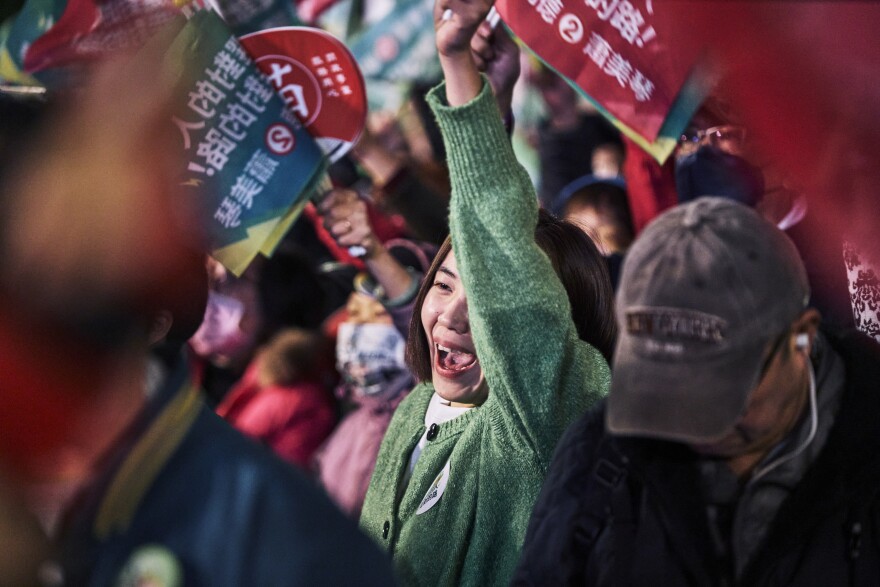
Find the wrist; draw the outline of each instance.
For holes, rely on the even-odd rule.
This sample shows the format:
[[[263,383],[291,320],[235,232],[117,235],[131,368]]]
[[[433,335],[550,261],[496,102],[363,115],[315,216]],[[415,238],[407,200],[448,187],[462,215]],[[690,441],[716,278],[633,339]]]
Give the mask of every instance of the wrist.
[[[379,240],[371,236],[365,239],[362,244],[366,252],[362,258],[366,261],[375,262],[387,257],[393,259],[388,251]]]
[[[482,87],[482,78],[470,52],[466,53],[457,53],[451,56],[440,55],[440,62],[446,82],[446,100],[448,105],[453,107],[465,105],[478,95]]]

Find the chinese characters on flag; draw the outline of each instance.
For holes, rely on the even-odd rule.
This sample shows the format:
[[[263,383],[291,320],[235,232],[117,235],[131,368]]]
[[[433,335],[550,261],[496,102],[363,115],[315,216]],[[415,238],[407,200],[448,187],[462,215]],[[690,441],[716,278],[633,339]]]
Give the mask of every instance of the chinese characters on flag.
[[[667,49],[672,40],[654,11],[663,9],[651,0],[499,0],[497,8],[504,21],[526,45],[551,67],[572,81],[612,116],[648,142],[657,140],[663,126],[696,62],[697,52],[683,56],[680,49],[674,55]]]

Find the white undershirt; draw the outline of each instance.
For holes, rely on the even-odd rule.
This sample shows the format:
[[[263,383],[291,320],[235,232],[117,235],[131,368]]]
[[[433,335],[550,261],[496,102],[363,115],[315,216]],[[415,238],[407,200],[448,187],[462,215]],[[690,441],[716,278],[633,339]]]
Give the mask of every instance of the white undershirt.
[[[474,406],[451,406],[449,401],[443,399],[435,392],[430,401],[425,414],[425,424],[426,430],[413,450],[410,459],[409,466],[406,478],[407,483],[422,452],[428,441],[427,436],[431,424],[437,424],[439,425],[452,420],[472,409]]]

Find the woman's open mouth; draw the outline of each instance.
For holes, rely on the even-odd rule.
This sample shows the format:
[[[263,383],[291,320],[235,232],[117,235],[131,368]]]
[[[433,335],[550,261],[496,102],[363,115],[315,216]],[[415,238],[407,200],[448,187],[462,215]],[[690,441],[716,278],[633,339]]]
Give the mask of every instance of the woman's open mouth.
[[[462,350],[454,349],[435,343],[435,366],[440,374],[447,377],[455,377],[469,370],[478,364],[476,355]]]

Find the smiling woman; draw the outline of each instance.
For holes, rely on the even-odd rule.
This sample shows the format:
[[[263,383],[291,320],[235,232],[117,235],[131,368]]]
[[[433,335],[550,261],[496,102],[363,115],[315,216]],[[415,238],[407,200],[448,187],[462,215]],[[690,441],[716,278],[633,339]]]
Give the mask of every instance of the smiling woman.
[[[410,327],[407,349],[407,362],[419,381],[432,381],[436,393],[447,401],[477,405],[484,402],[488,393],[469,327],[467,299],[449,237],[442,245],[429,271],[417,298]],[[613,293],[608,287],[607,270],[595,245],[581,234],[573,224],[559,220],[543,210],[539,210],[534,242],[548,257],[557,277],[565,288],[578,336],[595,347],[610,363],[616,329],[613,319]]]
[[[451,251],[441,261],[440,265],[426,288],[418,316],[428,344],[431,378],[436,392],[443,400],[464,404],[479,405],[485,401],[488,391],[475,351],[467,313],[467,300],[454,255]]]
[[[439,0],[436,9],[438,44],[446,82],[427,96],[445,139],[453,190],[450,205],[450,236],[441,247],[416,298],[408,340],[407,361],[420,383],[400,405],[385,436],[362,513],[360,526],[393,556],[400,581],[407,585],[508,585],[534,504],[556,444],[566,426],[607,393],[610,375],[608,365],[614,334],[611,287],[602,257],[588,237],[578,228],[539,211],[530,178],[516,160],[488,82],[478,74],[469,47],[486,47],[487,27],[474,34],[491,4],[484,0]],[[501,31],[495,31],[494,55],[516,50]],[[446,9],[453,10],[450,19],[440,19]]]

